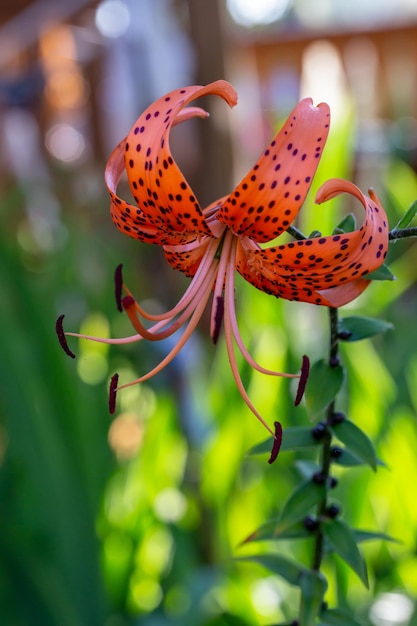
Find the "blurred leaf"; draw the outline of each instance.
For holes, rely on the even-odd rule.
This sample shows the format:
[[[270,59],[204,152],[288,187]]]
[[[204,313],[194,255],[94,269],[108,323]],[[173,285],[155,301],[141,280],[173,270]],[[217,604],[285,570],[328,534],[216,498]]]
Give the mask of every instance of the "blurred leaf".
[[[307,571],[302,565],[281,555],[275,554],[263,554],[261,555],[254,555],[236,558],[235,561],[248,561],[257,563],[268,569],[277,575],[287,580],[290,584],[299,586],[302,574]]]
[[[393,232],[407,228],[414,218],[417,213],[417,199],[411,205],[392,230]],[[398,240],[394,240],[394,242],[396,241]]]
[[[305,538],[311,536],[311,531],[305,528],[303,523],[299,522],[289,525],[287,523],[283,523],[279,520],[272,520],[269,522],[265,523],[247,537],[242,543],[248,543],[252,541],[269,540],[294,539]]]
[[[345,467],[354,467],[358,466],[369,465],[368,463],[359,458],[350,450],[346,446],[342,450],[342,454],[336,458],[332,458],[332,462],[340,466]],[[377,466],[386,467],[386,465],[381,459],[377,458]]]
[[[366,565],[364,560],[357,546],[356,539],[353,531],[345,521],[333,519],[323,519],[321,527],[332,548],[355,572],[367,588],[369,587]]]
[[[313,437],[311,427],[289,427],[283,430],[283,437],[280,452],[311,448],[318,446],[320,442]],[[256,445],[249,450],[249,454],[253,455],[270,452],[272,445],[272,438],[268,438],[268,439]]]
[[[319,626],[363,626],[362,624],[352,617],[352,615],[346,611],[339,609],[327,609],[320,614],[320,619]]]
[[[357,542],[363,542],[371,540],[380,540],[393,542],[400,543],[398,540],[385,533],[374,531],[368,531],[353,529],[354,536]]]
[[[308,514],[312,507],[320,502],[324,498],[326,491],[325,485],[320,485],[309,479],[307,482],[302,483],[295,488],[283,506],[280,517],[280,523],[290,525],[300,520]]]
[[[378,319],[360,316],[349,316],[339,320],[338,325],[338,333],[342,334],[341,338],[343,341],[350,342],[358,341],[387,331],[388,330],[393,329],[393,323]]]
[[[348,447],[351,452],[365,463],[369,465],[376,472],[378,462],[373,444],[366,434],[350,420],[345,419],[338,424],[333,425],[331,429],[334,435]]]
[[[357,226],[356,218],[354,214],[350,213],[343,217],[334,230],[333,234],[339,234],[351,232],[355,230]]]
[[[335,367],[331,367],[325,359],[321,359],[315,363],[311,367],[305,393],[306,404],[310,417],[314,418],[327,408],[330,403],[334,400],[343,383],[344,377],[344,373],[343,369],[339,364]]]
[[[367,274],[367,275],[363,277],[367,280],[388,281],[393,281],[397,279],[385,263],[376,270]]]
[[[306,570],[301,576],[300,583],[301,595],[299,619],[298,622],[300,626],[314,626],[316,623],[316,619],[323,601],[323,598],[327,588],[327,582],[322,573],[311,570]]]

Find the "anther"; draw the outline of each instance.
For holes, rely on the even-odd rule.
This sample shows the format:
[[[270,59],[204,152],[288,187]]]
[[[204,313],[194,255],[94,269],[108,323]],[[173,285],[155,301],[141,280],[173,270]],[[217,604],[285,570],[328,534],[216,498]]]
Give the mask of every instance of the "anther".
[[[278,456],[281,447],[282,441],[282,433],[283,433],[281,424],[277,421],[274,422],[275,431],[273,445],[270,457],[267,463],[271,464],[275,461]]]
[[[303,397],[307,383],[309,374],[310,367],[310,363],[309,358],[305,355],[303,355],[302,360],[301,372],[297,391],[295,400],[294,402],[295,406],[299,405]]]
[[[116,402],[117,388],[119,376],[116,372],[112,377],[110,382],[109,389],[109,410],[110,414],[114,414],[116,407]]]
[[[60,344],[65,353],[72,358],[76,358],[76,356],[70,349],[67,343],[66,338],[63,327],[63,320],[66,315],[60,315],[56,322],[56,333]]]
[[[122,271],[123,264],[119,264],[116,268],[114,275],[114,290],[116,303],[118,311],[121,312],[123,311],[122,302],[122,288],[123,284]]]
[[[214,326],[212,336],[212,340],[215,345],[218,340],[220,333],[224,316],[224,300],[223,296],[218,296],[214,305],[215,306],[214,319]]]

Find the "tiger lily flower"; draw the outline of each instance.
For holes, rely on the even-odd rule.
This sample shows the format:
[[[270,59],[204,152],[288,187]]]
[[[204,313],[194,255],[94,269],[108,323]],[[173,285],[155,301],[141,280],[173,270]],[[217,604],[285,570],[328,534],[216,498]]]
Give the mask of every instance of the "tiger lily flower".
[[[113,151],[106,166],[105,178],[111,200],[111,216],[119,231],[141,241],[162,246],[166,259],[171,266],[192,279],[188,288],[175,306],[164,314],[150,314],[143,309],[123,282],[120,267],[116,270],[116,295],[119,309],[126,312],[137,334],[118,339],[86,338],[113,344],[122,344],[146,339],[153,341],[167,338],[184,326],[184,331],[167,356],[154,368],[134,381],[118,386],[117,376],[113,377],[110,388],[110,405],[114,411],[116,390],[147,380],[162,370],[178,353],[194,331],[211,298],[211,336],[216,342],[223,322],[228,356],[237,387],[248,407],[273,435],[272,431],[249,399],[238,370],[235,346],[251,367],[264,374],[301,378],[296,402],[300,401],[307,374],[307,357],[303,361],[301,374],[284,374],[264,368],[253,359],[243,342],[238,329],[235,306],[235,269],[257,289],[277,297],[337,308],[356,298],[369,285],[366,275],[380,266],[386,255],[388,244],[388,227],[384,210],[375,195],[366,196],[352,183],[337,179],[327,181],[318,192],[316,202],[321,203],[342,193],[352,194],[362,204],[365,214],[362,226],[352,232],[264,246],[286,231],[296,217],[304,201],[316,170],[329,132],[330,114],[327,104],[313,105],[311,99],[303,99],[296,106],[281,129],[249,172],[231,193],[202,209],[187,181],[172,156],[169,145],[170,130],[175,125],[196,116],[208,117],[202,108],[187,106],[192,100],[211,94],[221,97],[232,108],[237,102],[236,92],[227,81],[217,81],[206,86],[193,86],[175,90],[157,100],[142,113],[128,134]],[[128,182],[137,207],[117,196],[117,187],[123,171],[127,173]],[[57,329],[62,346],[72,357],[64,336],[86,337],[77,333],[63,332],[61,315]]]

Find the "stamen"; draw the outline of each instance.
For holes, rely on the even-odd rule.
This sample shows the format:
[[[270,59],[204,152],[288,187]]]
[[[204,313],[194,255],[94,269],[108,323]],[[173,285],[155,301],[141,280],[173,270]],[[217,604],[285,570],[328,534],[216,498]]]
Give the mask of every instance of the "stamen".
[[[65,333],[63,329],[63,320],[66,315],[60,315],[56,322],[56,333],[60,344],[65,353],[72,358],[76,358],[76,356],[70,349],[67,343]]]
[[[274,422],[275,432],[272,450],[268,463],[271,464],[277,459],[280,449],[282,443],[283,429],[279,421]]]
[[[302,360],[301,373],[295,400],[294,405],[298,406],[300,403],[304,394],[308,379],[310,367],[310,363],[309,358],[305,355],[303,355]]]
[[[119,312],[123,312],[122,301],[122,289],[123,285],[122,270],[123,265],[119,264],[116,268],[114,275],[114,279],[115,297],[117,308]]]
[[[109,410],[110,414],[114,414],[116,407],[116,402],[117,388],[119,376],[116,372],[112,377],[110,382],[109,391]]]
[[[212,339],[215,346],[219,337],[222,324],[224,316],[224,296],[217,296],[215,304],[212,306],[215,306],[214,319],[214,326],[212,334]]]

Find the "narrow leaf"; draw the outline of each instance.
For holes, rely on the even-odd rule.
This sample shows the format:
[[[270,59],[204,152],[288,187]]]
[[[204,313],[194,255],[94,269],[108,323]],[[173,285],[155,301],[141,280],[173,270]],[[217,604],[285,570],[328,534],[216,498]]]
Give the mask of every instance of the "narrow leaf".
[[[327,587],[327,582],[322,573],[312,570],[308,570],[302,573],[300,581],[301,597],[299,618],[298,622],[300,626],[314,626],[316,623],[316,618],[320,610]]]
[[[348,342],[358,341],[387,331],[393,328],[393,324],[382,320],[367,317],[357,316],[351,316],[340,319],[338,326],[338,332],[341,339]]]
[[[357,225],[355,215],[351,213],[345,215],[342,219],[337,225],[335,229],[333,234],[339,234],[351,232],[355,230]]]
[[[343,467],[354,467],[366,465],[369,465],[369,463],[365,462],[359,458],[351,451],[346,447],[344,447],[340,456],[336,458],[332,459],[333,463]],[[377,458],[377,466],[386,467],[385,463],[381,459]]]
[[[256,541],[269,540],[292,539],[307,538],[313,534],[306,528],[302,522],[298,522],[294,524],[288,525],[287,523],[283,523],[279,520],[272,520],[265,523],[248,536],[241,544],[244,544]]]
[[[351,452],[365,463],[369,465],[375,472],[377,468],[377,459],[375,449],[372,442],[365,433],[352,422],[346,419],[341,422],[332,426],[331,429],[334,435],[348,447]]]
[[[299,449],[314,448],[321,443],[313,437],[311,427],[289,427],[284,429],[282,446],[281,447],[281,451],[299,450]]]
[[[254,555],[236,558],[235,561],[243,561],[254,562],[259,564],[273,572],[275,574],[287,580],[290,584],[298,586],[300,583],[301,575],[307,570],[298,563],[278,554],[263,554],[261,555]]]
[[[381,532],[367,531],[357,529],[353,529],[354,536],[357,542],[362,542],[372,540],[380,540],[393,542],[400,543],[398,540],[386,534]]]
[[[396,278],[386,264],[384,264],[374,271],[367,274],[367,275],[363,277],[367,280],[389,281],[396,280]]]
[[[318,446],[321,443],[313,437],[311,431],[312,431],[311,427],[288,427],[283,430],[282,443],[281,442],[280,452],[311,448]],[[274,440],[271,437],[254,446],[249,450],[249,454],[252,455],[260,454],[270,452]]]
[[[280,523],[288,525],[298,522],[308,514],[313,506],[317,505],[325,496],[326,490],[325,486],[317,484],[312,480],[309,480],[298,485],[294,491],[292,492],[282,508],[280,518]]]
[[[307,383],[305,394],[307,408],[311,418],[317,417],[321,412],[325,410],[328,406],[335,398],[343,383],[344,377],[344,373],[343,369],[339,364],[335,367],[331,367],[326,360],[322,359],[314,364],[311,368],[308,382]]]
[[[354,619],[352,615],[346,611],[339,609],[325,609],[320,615],[320,619],[319,626],[364,626],[355,619]]]
[[[393,231],[405,229],[412,221],[417,213],[417,200],[415,200],[410,206],[406,212],[401,218],[394,228]]]
[[[366,565],[364,560],[357,546],[355,535],[347,523],[342,520],[330,519],[325,519],[322,523],[321,527],[332,548],[352,569],[358,576],[367,588],[369,587]]]

